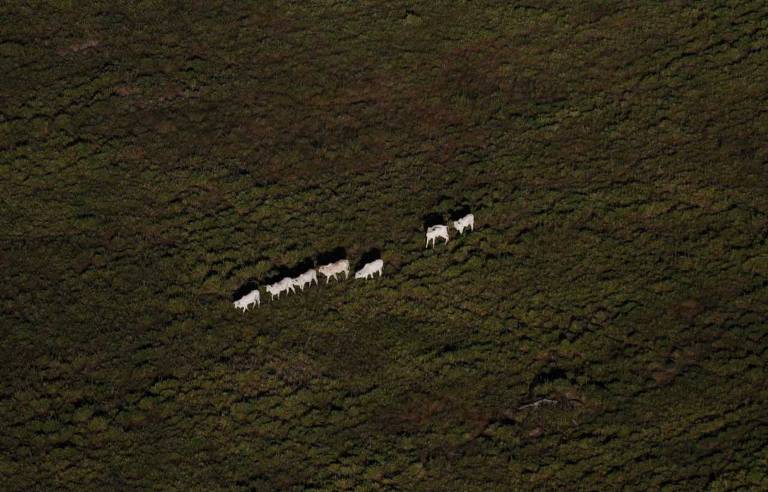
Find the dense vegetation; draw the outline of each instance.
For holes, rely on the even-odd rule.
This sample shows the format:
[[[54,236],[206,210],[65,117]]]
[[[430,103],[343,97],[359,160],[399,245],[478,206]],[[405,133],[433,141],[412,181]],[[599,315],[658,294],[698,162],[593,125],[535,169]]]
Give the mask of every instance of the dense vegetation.
[[[768,5],[764,2],[473,1],[139,2],[10,2],[0,5],[0,223],[1,309],[0,478],[4,490],[57,489],[336,490],[705,489],[768,489],[767,351],[768,287]],[[386,260],[382,279],[333,283],[241,313],[230,302],[242,286],[271,279],[336,252],[356,263],[367,254]],[[476,231],[425,251],[424,222],[470,210],[476,215]],[[558,403],[521,408],[545,397]]]

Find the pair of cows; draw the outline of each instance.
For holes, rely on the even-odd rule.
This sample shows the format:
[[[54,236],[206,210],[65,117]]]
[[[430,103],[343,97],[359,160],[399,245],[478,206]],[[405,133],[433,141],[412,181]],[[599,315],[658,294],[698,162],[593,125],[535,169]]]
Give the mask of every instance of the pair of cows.
[[[279,281],[266,286],[266,290],[270,293],[272,300],[284,292],[295,292],[295,287],[299,287],[303,291],[304,286],[311,286],[313,282],[318,285],[317,272],[321,273],[326,279],[326,285],[332,278],[336,279],[337,274],[344,273],[346,280],[349,275],[350,265],[348,260],[344,259],[335,262],[320,266],[316,269],[310,269],[295,278],[286,277]],[[365,265],[354,274],[355,279],[364,279],[373,278],[375,273],[383,275],[383,260],[377,259]],[[235,308],[242,309],[244,313],[249,307],[255,305],[260,306],[260,292],[256,288],[233,303]],[[448,225],[436,225],[428,228],[426,232],[427,248],[431,240],[434,248],[435,240],[439,237],[444,238],[446,243],[449,241]],[[469,214],[452,223],[453,227],[461,234],[468,226],[473,232],[474,228],[474,214]]]
[[[428,228],[426,232],[426,248],[428,248],[431,240],[433,247],[437,238],[444,238],[446,244],[449,240],[449,229],[448,225],[435,225]],[[452,222],[453,227],[461,234],[468,226],[473,232],[474,228],[474,214],[468,214],[457,220]]]

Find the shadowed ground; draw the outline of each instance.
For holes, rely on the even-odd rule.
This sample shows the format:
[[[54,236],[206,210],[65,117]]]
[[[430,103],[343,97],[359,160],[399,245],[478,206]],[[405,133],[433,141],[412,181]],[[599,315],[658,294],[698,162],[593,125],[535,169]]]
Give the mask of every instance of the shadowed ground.
[[[282,2],[140,2],[121,7],[107,1],[0,5],[0,266],[4,279],[0,289],[0,479],[6,490],[57,489],[345,490],[707,489],[768,488],[767,382],[768,238],[768,8],[764,2],[617,2],[395,1]],[[273,302],[262,288],[262,307],[242,314],[230,304],[237,290],[342,252],[355,266],[365,254],[385,260],[384,277],[369,281],[331,282]],[[425,251],[424,221],[474,212],[476,230]],[[544,397],[558,403],[519,409]]]

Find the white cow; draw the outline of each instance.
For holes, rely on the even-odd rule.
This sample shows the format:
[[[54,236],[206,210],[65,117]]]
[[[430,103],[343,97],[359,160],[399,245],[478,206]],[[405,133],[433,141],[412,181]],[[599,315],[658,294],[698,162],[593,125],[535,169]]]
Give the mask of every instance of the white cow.
[[[345,273],[345,279],[348,278],[350,268],[348,260],[344,259],[325,265],[321,266],[317,269],[320,273],[326,277],[326,283],[328,283],[331,277],[335,279],[337,274],[341,273]]]
[[[315,269],[310,269],[297,277],[293,279],[293,285],[300,288],[303,292],[304,285],[308,284],[311,286],[313,280],[318,285],[317,272]]]
[[[364,267],[355,273],[355,279],[363,278],[365,279],[372,278],[377,271],[380,277],[383,273],[383,260],[379,259],[362,266]]]
[[[258,288],[250,292],[242,297],[238,300],[233,303],[236,308],[242,308],[243,312],[247,311],[248,306],[255,304],[260,306],[260,294]]]
[[[279,296],[282,291],[280,284],[280,282],[275,282],[277,283],[269,284],[265,287],[267,291],[271,296],[271,300],[275,300],[274,299],[276,295],[279,299]]]
[[[470,213],[459,219],[453,222],[453,227],[461,234],[463,234],[463,230],[468,226],[473,232],[474,228],[474,215]]]
[[[286,277],[281,280],[272,284],[267,285],[266,289],[271,295],[271,299],[274,300],[275,296],[279,297],[281,293],[286,291],[295,292],[295,291],[292,279],[288,277]]]
[[[436,225],[428,228],[426,232],[426,236],[427,240],[426,244],[426,248],[428,248],[431,239],[434,248],[436,238],[440,237],[444,238],[446,243],[449,241],[448,225]]]
[[[278,282],[281,286],[282,291],[291,291],[289,292],[295,293],[294,283],[292,278],[288,277],[284,278]]]

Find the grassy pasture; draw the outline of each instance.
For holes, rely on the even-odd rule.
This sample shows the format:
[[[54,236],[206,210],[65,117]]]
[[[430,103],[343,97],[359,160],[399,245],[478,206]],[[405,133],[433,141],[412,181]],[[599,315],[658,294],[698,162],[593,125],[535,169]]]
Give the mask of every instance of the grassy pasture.
[[[767,352],[768,304],[768,5],[757,1],[665,2],[345,1],[317,0],[302,2],[7,2],[0,6],[0,262],[0,363],[0,480],[4,489],[365,490],[526,490],[530,489],[757,490],[768,488]],[[262,288],[262,307],[242,315],[230,304],[236,290],[342,249],[353,265],[374,249],[386,262],[382,279],[335,282],[272,302]],[[434,214],[446,219],[467,207],[476,214],[476,230],[425,251],[423,221]],[[559,403],[519,409],[544,397]]]

